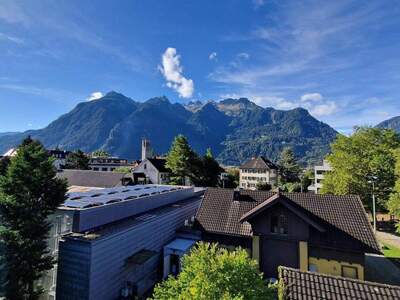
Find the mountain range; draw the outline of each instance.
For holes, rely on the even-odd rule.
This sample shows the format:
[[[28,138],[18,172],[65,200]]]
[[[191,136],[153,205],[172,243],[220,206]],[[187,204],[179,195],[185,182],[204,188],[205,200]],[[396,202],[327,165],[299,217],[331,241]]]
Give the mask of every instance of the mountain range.
[[[384,121],[378,124],[376,127],[381,128],[385,128],[392,129],[399,133],[400,135],[400,116],[397,116]]]
[[[74,109],[58,118],[43,129],[0,135],[0,154],[18,145],[24,137],[29,136],[38,139],[48,148],[57,148],[68,150],[80,149],[87,152],[103,149],[115,156],[131,159],[140,158],[141,138],[148,138],[156,153],[163,154],[168,152],[173,138],[179,134],[185,135],[194,149],[200,153],[204,153],[210,147],[218,160],[225,165],[238,165],[254,155],[262,155],[276,161],[283,147],[291,147],[303,165],[319,162],[328,153],[330,144],[338,133],[328,125],[314,118],[306,109],[298,108],[286,111],[260,107],[246,98],[234,99],[226,99],[218,102],[212,101],[204,103],[198,101],[186,104],[172,103],[165,97],[156,97],[143,102],[138,102],[112,90],[100,99],[79,103]]]

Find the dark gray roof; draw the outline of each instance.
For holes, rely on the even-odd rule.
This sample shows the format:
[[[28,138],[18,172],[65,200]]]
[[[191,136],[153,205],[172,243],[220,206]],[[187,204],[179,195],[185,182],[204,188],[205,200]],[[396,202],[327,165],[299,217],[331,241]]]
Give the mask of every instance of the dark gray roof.
[[[400,286],[388,285],[365,281],[358,280],[335,276],[311,272],[307,272],[285,267],[280,267],[279,276],[283,283],[285,299],[290,300],[300,300],[332,299],[339,300],[356,299],[360,300],[369,299],[383,300],[396,299],[400,299]]]
[[[262,156],[254,158],[253,158],[247,161],[241,166],[240,165],[240,169],[265,169],[267,168],[272,169],[278,169],[278,167],[272,162],[266,158]]]
[[[329,238],[325,238],[326,246],[331,246],[364,252],[380,252],[379,246],[374,235],[359,197],[354,195],[345,195],[341,196],[333,195],[324,195],[308,193],[280,193],[281,201],[287,201],[292,205],[299,209],[310,218],[324,227]],[[274,192],[268,191],[253,191],[247,190],[235,191],[231,189],[209,188],[206,192],[201,205],[197,213],[197,220],[199,225],[203,230],[214,233],[240,236],[247,237],[251,237],[251,227],[249,223],[239,221],[245,214],[269,199],[274,195]],[[320,246],[322,241],[317,241]],[[354,240],[357,245],[354,245]]]
[[[170,171],[167,167],[166,169],[166,159],[162,158],[148,158],[148,161],[151,162],[158,171],[163,173],[167,172],[171,172]]]
[[[63,178],[67,179],[69,186],[76,186],[99,187],[108,188],[117,186],[122,185],[122,180],[126,175],[123,173],[107,172],[103,171],[81,170],[66,169],[57,173],[57,178]]]

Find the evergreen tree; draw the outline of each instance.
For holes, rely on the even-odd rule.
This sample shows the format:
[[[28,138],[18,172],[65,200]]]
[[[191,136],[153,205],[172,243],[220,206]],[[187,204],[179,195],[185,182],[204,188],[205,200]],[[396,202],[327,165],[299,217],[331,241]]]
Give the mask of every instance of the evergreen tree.
[[[6,173],[8,166],[10,162],[10,158],[8,157],[3,157],[1,158],[0,159],[0,176],[4,176]]]
[[[65,169],[73,169],[88,170],[89,168],[89,159],[87,155],[82,151],[81,150],[77,150],[77,151],[70,153],[67,158],[66,161]]]
[[[396,180],[395,171],[395,157],[394,150],[400,146],[400,136],[392,130],[374,128],[362,127],[357,129],[350,137],[340,135],[331,146],[331,154],[327,158],[333,170],[326,174],[323,182],[322,193],[328,193],[341,195],[346,194],[356,194],[360,196],[365,206],[371,208],[371,194],[374,192],[377,198],[377,207],[381,210],[386,208],[388,198]],[[372,176],[376,177],[375,186],[375,191],[373,191],[371,183],[369,182]]]
[[[280,171],[281,179],[282,183],[291,182],[295,182],[299,181],[299,175],[301,171],[301,169],[298,163],[294,153],[292,149],[288,147],[287,147],[282,150],[278,164],[280,167]]]
[[[171,178],[170,176],[171,183],[184,185],[187,178],[192,178],[193,164],[198,164],[197,157],[195,153],[191,148],[185,136],[181,135],[177,135],[172,144],[169,152],[166,159],[166,167],[171,170]]]
[[[7,299],[37,299],[43,290],[36,284],[38,279],[42,277],[46,271],[52,268],[54,263],[52,255],[48,252],[47,243],[50,227],[48,218],[66,198],[67,185],[65,181],[56,178],[56,171],[53,165],[53,159],[49,157],[48,152],[39,142],[26,138],[18,149],[16,156],[12,159],[5,175],[0,178],[0,214],[1,218],[0,237],[3,240],[8,271],[7,275],[6,294]]]
[[[192,181],[196,186],[211,187],[216,187],[219,182],[219,176],[223,170],[218,163],[214,158],[212,154],[211,149],[207,149],[206,154],[202,157],[198,157],[192,162],[191,167]]]

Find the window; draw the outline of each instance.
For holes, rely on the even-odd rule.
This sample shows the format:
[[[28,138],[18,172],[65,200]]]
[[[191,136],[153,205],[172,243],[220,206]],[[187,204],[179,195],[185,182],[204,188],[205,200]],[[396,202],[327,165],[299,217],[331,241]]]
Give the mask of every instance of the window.
[[[312,272],[318,272],[317,266],[314,264],[309,264],[309,271]]]
[[[144,169],[147,169],[147,164],[145,162],[144,166]]]
[[[278,215],[273,215],[271,218],[271,227],[270,229],[272,233],[281,234],[288,234],[288,223],[287,216],[283,214]]]
[[[354,279],[358,279],[358,270],[357,268],[352,266],[348,266],[342,265],[342,276],[345,277]]]

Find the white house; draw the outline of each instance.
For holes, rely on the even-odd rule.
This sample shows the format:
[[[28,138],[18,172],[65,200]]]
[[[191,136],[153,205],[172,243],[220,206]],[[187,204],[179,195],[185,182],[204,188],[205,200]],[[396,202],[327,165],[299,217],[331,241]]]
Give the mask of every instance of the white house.
[[[167,184],[169,180],[170,174],[170,170],[166,168],[166,159],[162,158],[146,158],[134,169],[133,174],[133,178],[135,183],[142,183],[163,184]]]
[[[261,156],[256,158],[254,157],[239,167],[239,187],[244,189],[248,189],[255,190],[258,183],[265,183],[269,184],[273,186],[277,184],[278,176],[278,168],[276,165],[266,158]]]

